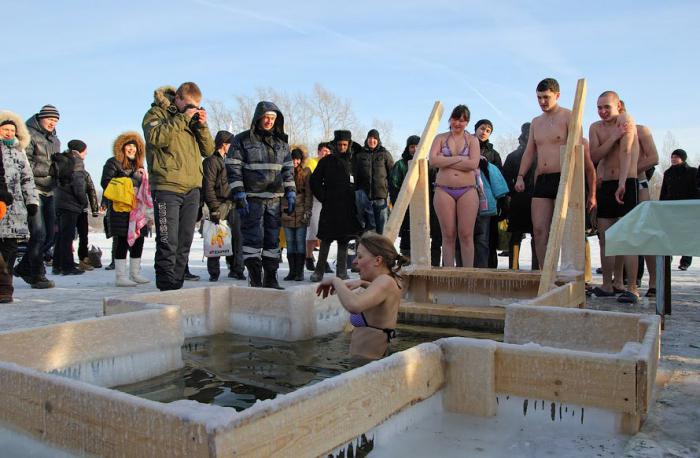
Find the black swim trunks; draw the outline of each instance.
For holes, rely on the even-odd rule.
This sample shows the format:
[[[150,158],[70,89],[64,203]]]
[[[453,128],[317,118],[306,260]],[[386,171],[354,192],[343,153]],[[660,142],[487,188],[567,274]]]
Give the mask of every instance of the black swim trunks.
[[[624,204],[620,204],[615,200],[615,195],[618,185],[618,180],[610,180],[602,182],[597,198],[597,218],[604,218],[613,219],[622,217],[631,211],[638,203],[638,182],[636,178],[628,178],[625,183]]]
[[[557,195],[561,173],[548,173],[539,175],[536,179],[533,195],[533,198],[539,198],[556,199]]]

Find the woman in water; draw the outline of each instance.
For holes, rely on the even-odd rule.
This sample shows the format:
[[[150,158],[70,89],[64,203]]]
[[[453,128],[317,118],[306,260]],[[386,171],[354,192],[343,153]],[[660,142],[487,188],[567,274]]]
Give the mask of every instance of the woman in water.
[[[399,269],[407,263],[407,259],[400,255],[387,237],[369,231],[360,238],[356,258],[354,263],[359,270],[360,280],[342,280],[337,277],[324,278],[315,292],[325,298],[330,294],[337,294],[341,305],[351,313],[350,320],[354,327],[350,348],[350,355],[374,360],[385,356],[390,339],[394,337],[401,294],[401,278],[398,274]]]
[[[434,204],[441,228],[443,245],[443,266],[454,267],[456,237],[459,236],[463,267],[473,267],[474,247],[473,235],[475,222],[479,208],[480,192],[478,181],[478,169],[480,157],[480,149],[478,139],[465,131],[470,117],[469,109],[464,105],[457,105],[449,118],[450,131],[436,136],[430,149],[430,164],[438,170],[435,187]]]

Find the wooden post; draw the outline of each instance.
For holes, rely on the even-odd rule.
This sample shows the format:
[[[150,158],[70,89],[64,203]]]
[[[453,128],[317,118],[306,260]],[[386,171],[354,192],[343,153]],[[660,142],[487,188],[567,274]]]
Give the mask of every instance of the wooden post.
[[[541,265],[542,273],[538,292],[538,296],[549,290],[553,284],[562,241],[569,204],[575,163],[574,157],[574,146],[581,143],[583,109],[585,104],[586,86],[586,79],[579,79],[577,86],[573,109],[568,132],[566,145],[562,147],[565,151],[561,167],[561,176],[552,221],[550,228],[548,244],[544,261]],[[583,238],[583,232],[577,236]]]
[[[422,134],[421,139],[414,155],[413,160],[409,162],[409,167],[396,201],[393,206],[389,219],[385,225],[383,234],[393,242],[397,236],[405,214],[411,200],[418,178],[418,169],[417,160],[427,158],[433,140],[439,123],[443,113],[443,106],[440,101],[436,101]]]
[[[430,250],[430,227],[429,204],[429,183],[427,159],[421,158],[416,160],[418,167],[418,179],[410,204],[410,217],[411,263],[416,266],[425,266],[430,267],[431,263]]]
[[[574,153],[572,159],[574,161],[573,174],[571,181],[567,215],[564,225],[564,233],[561,248],[561,271],[571,270],[583,273],[585,268],[585,202],[584,169],[584,152],[583,145],[576,144],[574,149]]]

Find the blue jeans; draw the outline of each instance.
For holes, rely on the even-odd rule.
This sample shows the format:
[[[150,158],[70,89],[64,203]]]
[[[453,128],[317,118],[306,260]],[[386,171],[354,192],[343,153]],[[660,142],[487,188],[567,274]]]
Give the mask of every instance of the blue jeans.
[[[287,254],[300,254],[305,253],[306,234],[307,228],[306,226],[297,228],[284,227],[285,236],[287,245]]]
[[[277,262],[280,254],[279,241],[279,233],[281,222],[281,211],[280,198],[266,199],[248,198],[249,213],[241,219],[241,229],[243,241],[242,251],[244,260],[251,258],[269,258],[273,259]]]
[[[381,235],[388,216],[388,207],[386,199],[376,199],[370,200],[365,191],[358,189],[355,193],[357,212],[363,232],[370,231],[374,231]]]

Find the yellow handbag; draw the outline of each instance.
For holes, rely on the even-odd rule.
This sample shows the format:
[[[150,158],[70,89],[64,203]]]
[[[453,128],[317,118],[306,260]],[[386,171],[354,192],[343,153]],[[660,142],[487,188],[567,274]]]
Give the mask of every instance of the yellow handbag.
[[[119,212],[129,212],[135,207],[135,193],[132,180],[127,177],[122,177],[118,178],[112,178],[104,192],[104,196],[112,202],[114,211]]]

